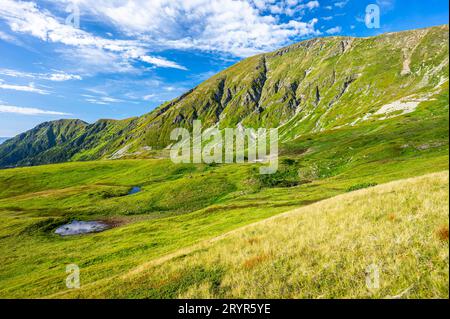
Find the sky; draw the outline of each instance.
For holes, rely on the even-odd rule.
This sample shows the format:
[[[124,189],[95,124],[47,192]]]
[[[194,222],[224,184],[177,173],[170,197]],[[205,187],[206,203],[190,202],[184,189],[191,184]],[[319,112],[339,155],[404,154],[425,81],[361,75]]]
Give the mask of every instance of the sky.
[[[444,0],[277,0],[48,0],[32,1],[0,0],[0,136],[11,137],[32,128],[42,122],[65,118],[77,118],[92,123],[101,118],[122,119],[141,115],[182,94],[218,72],[249,56],[269,51],[310,38],[329,36],[371,36],[383,33],[447,24],[449,19],[448,1]],[[368,5],[375,5],[379,13],[379,25],[366,12]]]

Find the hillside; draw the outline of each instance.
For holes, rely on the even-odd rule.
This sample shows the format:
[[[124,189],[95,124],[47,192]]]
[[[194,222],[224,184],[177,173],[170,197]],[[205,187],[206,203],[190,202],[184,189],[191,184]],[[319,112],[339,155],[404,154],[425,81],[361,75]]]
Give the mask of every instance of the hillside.
[[[343,195],[292,211],[237,230],[158,259],[153,260],[121,274],[53,297],[69,298],[449,298],[448,250],[449,218],[448,199],[449,171],[403,180]],[[366,286],[367,279],[375,285],[375,272],[378,272],[379,286]]]
[[[257,221],[354,190],[405,178],[448,170],[448,117],[426,117],[428,109],[418,109],[417,118],[393,118],[382,122],[342,128],[338,130],[299,137],[286,145],[281,155],[279,172],[266,178],[258,174],[258,164],[226,164],[222,165],[190,164],[175,164],[169,159],[140,159],[105,161],[77,162],[0,170],[0,232],[0,298],[34,298],[67,293],[65,265],[75,263],[82,268],[82,287],[100,284],[155,260],[165,259],[196,244]],[[54,233],[55,229],[73,220],[99,220],[111,224],[113,228],[100,233],[64,238]],[[128,195],[133,186],[141,187],[140,193]],[[437,198],[435,204],[446,207],[445,200]],[[401,193],[405,202],[411,200],[409,193]],[[427,192],[422,192],[424,196],[433,196],[426,183]],[[105,294],[117,295],[121,292],[108,290]],[[137,291],[136,296],[142,296],[143,292]],[[435,284],[442,283],[440,276]]]
[[[84,130],[88,123],[78,120],[59,120],[52,122],[46,122],[39,125],[33,129],[19,135],[3,144],[0,154],[0,162],[5,166],[12,166],[33,165],[33,164],[47,161],[52,162],[58,162],[65,161],[71,158],[75,149],[71,152],[62,152],[59,146],[70,142]]]
[[[159,107],[152,112],[139,117],[120,121],[101,120],[93,124],[70,120],[45,123],[0,145],[0,167],[32,165],[69,161],[134,156],[143,157],[150,156],[149,149],[161,149],[170,144],[169,135],[173,128],[182,126],[190,129],[193,119],[202,119],[204,127],[217,124],[222,128],[242,125],[246,127],[279,127],[283,142],[293,141],[298,137],[351,127],[380,123],[394,117],[398,117],[397,125],[409,118],[420,120],[434,119],[438,122],[448,120],[448,25],[438,27],[386,34],[370,38],[332,37],[309,40],[269,53],[248,58],[221,72],[180,97]]]
[[[305,41],[273,52],[249,58],[216,75],[184,95],[143,116],[124,120],[101,120],[91,124],[76,119],[47,122],[0,145],[0,168],[0,192],[0,298],[92,297],[155,298],[214,297],[229,298],[448,298],[448,172],[449,166],[448,25],[366,38],[331,37]],[[193,119],[202,119],[205,126],[277,126],[280,131],[279,169],[275,174],[259,175],[259,163],[207,164],[175,164],[166,156],[169,132],[175,127],[191,125]],[[103,222],[107,227],[100,232],[63,237],[54,231],[73,222]],[[66,267],[75,263],[81,270],[81,290],[68,290]],[[379,267],[380,289],[366,289],[366,271],[373,263]]]

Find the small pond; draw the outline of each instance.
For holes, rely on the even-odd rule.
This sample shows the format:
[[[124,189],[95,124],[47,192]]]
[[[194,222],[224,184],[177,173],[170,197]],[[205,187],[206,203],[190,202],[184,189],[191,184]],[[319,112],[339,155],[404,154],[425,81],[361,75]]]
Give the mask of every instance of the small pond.
[[[61,226],[56,229],[55,233],[63,236],[67,236],[74,235],[91,233],[100,232],[105,230],[110,227],[106,224],[101,222],[93,221],[77,221],[75,220],[70,223]]]
[[[141,188],[137,186],[135,186],[129,191],[128,195],[132,195],[137,193],[141,191]]]

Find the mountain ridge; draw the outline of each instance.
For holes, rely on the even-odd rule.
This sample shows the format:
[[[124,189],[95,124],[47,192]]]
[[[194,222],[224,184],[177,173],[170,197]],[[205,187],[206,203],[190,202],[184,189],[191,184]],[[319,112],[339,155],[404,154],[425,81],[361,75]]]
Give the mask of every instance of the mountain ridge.
[[[145,157],[149,149],[162,149],[171,144],[169,137],[173,128],[181,126],[190,129],[194,119],[202,119],[204,127],[216,125],[220,128],[241,126],[248,127],[279,127],[283,142],[303,135],[362,124],[368,121],[380,120],[412,113],[421,105],[448,95],[448,25],[434,27],[386,34],[368,38],[334,37],[317,38],[304,41],[270,52],[247,58],[220,72],[179,97],[163,104],[147,114],[122,120],[100,120],[92,124],[77,120],[61,120],[42,123],[35,128],[19,135],[0,146],[0,167],[35,165],[65,161],[109,158],[113,155],[140,154]]]
[[[1,144],[11,138],[12,137],[0,137],[0,144]]]

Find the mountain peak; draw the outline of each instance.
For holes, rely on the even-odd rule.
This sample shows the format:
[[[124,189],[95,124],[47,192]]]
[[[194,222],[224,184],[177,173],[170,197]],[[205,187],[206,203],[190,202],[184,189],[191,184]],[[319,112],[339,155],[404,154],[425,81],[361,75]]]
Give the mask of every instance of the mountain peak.
[[[170,133],[174,127],[192,128],[193,120],[202,120],[204,127],[216,125],[220,128],[241,126],[248,127],[278,127],[284,141],[303,135],[363,124],[372,121],[378,121],[408,114],[415,111],[420,104],[435,99],[437,95],[448,92],[448,24],[424,29],[413,30],[367,38],[337,37],[324,37],[303,41],[269,53],[257,55],[243,60],[209,79],[181,96],[140,117],[120,121],[103,119],[91,125],[79,120],[64,120],[52,122],[52,129],[43,124],[0,145],[0,166],[39,164],[70,160],[84,160],[107,158],[122,148],[134,154],[145,154],[142,149],[161,149],[170,144]]]

